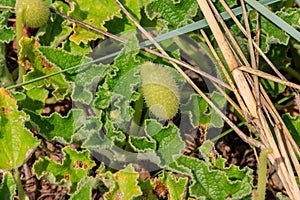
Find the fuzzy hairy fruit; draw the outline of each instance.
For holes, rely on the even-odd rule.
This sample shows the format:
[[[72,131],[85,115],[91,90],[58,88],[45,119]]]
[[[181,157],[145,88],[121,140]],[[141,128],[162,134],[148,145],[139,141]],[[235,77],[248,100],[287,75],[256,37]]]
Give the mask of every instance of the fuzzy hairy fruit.
[[[39,27],[47,23],[48,19],[49,19],[50,13],[47,3],[43,0],[19,0],[17,7],[18,10],[21,10],[23,22],[24,25],[32,27]]]
[[[149,108],[151,113],[161,120],[167,120],[173,118],[176,114],[178,110],[179,106],[180,99],[177,85],[175,80],[171,73],[164,67],[160,65],[154,64],[150,62],[145,62],[141,67],[141,75],[142,87],[143,95],[147,105]]]

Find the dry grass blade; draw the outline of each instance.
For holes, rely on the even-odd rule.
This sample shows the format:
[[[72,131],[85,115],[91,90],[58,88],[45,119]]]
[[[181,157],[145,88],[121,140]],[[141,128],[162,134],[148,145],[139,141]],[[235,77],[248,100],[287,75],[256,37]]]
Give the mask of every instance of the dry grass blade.
[[[286,79],[281,73],[273,64],[270,60],[263,52],[259,47],[257,43],[252,40],[252,43],[254,47],[257,52],[266,62],[269,66],[276,74],[279,77],[283,80],[287,81]],[[243,26],[241,24],[237,18],[231,10],[224,0],[219,0],[222,5],[224,8],[228,13],[241,31],[245,36],[246,37],[248,38],[248,36],[247,32]],[[300,95],[297,90],[293,90],[293,92],[295,95],[295,101],[297,104],[299,111],[300,109]],[[245,66],[248,66],[246,63]],[[244,59],[243,60],[244,62]]]
[[[251,63],[254,68],[248,69],[251,66],[242,54],[239,48],[227,28],[225,24],[216,12],[216,10],[210,1],[211,8],[206,0],[198,0],[198,3],[203,13],[216,40],[226,62],[229,67],[240,94],[244,101],[248,109],[242,111],[251,115],[249,116],[245,115],[245,119],[252,125],[259,135],[265,147],[273,149],[273,153],[268,157],[273,164],[278,167],[278,174],[288,194],[291,199],[300,199],[300,192],[294,176],[292,164],[291,164],[289,159],[290,157],[296,170],[300,167],[295,154],[292,150],[298,149],[284,124],[282,120],[264,89],[258,81],[258,76],[262,76],[264,77],[298,89],[299,86],[288,81],[275,69],[276,73],[279,73],[282,80],[278,78],[265,73],[262,73],[256,69],[256,60],[254,52],[250,47],[252,61]],[[240,27],[250,43],[257,49],[259,49],[257,43],[252,40],[248,27],[246,31],[244,27]],[[231,47],[223,33],[213,13],[214,10],[229,39],[234,46],[235,47]],[[274,130],[276,137],[276,143],[271,129],[269,123],[273,124]],[[245,67],[240,68],[241,62],[236,55],[240,57],[245,64]],[[241,69],[253,73],[251,74],[244,74]],[[226,7],[224,0],[220,0],[224,7]],[[258,100],[258,99],[261,99],[261,105]],[[247,16],[244,12],[244,17],[248,17]],[[230,13],[230,9],[226,11]],[[233,51],[237,49],[237,53]],[[245,109],[242,106],[241,109]]]
[[[300,85],[284,80],[281,79],[272,75],[256,69],[247,67],[245,66],[238,67],[240,68],[238,69],[241,70],[257,76],[266,79],[282,84],[296,89],[300,89]]]

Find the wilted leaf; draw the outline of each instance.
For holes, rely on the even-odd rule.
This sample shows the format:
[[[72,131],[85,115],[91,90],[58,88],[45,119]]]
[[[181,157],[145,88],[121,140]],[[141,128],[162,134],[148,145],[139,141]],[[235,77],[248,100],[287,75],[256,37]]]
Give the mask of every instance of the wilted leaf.
[[[67,187],[69,181],[71,183],[70,190],[70,194],[74,193],[78,184],[81,180],[83,178],[87,176],[90,169],[96,164],[91,160],[89,151],[85,150],[80,152],[73,150],[69,147],[65,147],[63,150],[64,154],[64,158],[61,164],[54,161],[47,157],[40,157],[38,161],[35,162],[34,167],[34,171],[39,179],[44,175],[50,173],[55,177],[57,182],[65,183]]]

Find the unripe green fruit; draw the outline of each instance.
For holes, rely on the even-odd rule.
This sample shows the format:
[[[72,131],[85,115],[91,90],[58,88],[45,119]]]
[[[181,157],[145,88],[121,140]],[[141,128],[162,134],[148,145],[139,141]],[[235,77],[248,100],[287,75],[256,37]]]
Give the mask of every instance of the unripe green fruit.
[[[167,120],[173,118],[176,114],[178,110],[179,106],[180,99],[177,85],[175,80],[170,72],[166,68],[159,65],[154,64],[150,62],[145,62],[141,67],[141,73],[142,89],[145,101],[150,110],[155,116],[161,120]]]
[[[22,14],[23,24],[27,26],[34,27],[39,27],[47,23],[50,13],[47,3],[43,0],[19,0],[18,6],[17,4],[17,9],[22,9]]]

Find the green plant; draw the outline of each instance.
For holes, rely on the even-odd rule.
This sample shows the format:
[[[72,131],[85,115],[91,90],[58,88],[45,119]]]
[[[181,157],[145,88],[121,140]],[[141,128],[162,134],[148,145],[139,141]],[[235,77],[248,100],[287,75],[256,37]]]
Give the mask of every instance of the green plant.
[[[33,173],[39,179],[49,179],[52,183],[68,188],[67,198],[74,200],[82,198],[89,200],[101,195],[106,199],[184,199],[250,199],[253,189],[252,169],[233,165],[217,154],[211,141],[203,139],[217,133],[223,126],[225,120],[237,133],[241,132],[234,124],[240,122],[239,127],[252,132],[256,137],[244,137],[250,141],[255,141],[254,146],[259,147],[263,140],[254,125],[261,118],[253,118],[246,112],[237,112],[243,109],[243,97],[226,100],[225,97],[232,96],[234,89],[220,79],[223,75],[220,69],[216,70],[214,62],[208,62],[207,53],[197,43],[204,43],[205,37],[197,31],[209,33],[206,22],[195,0],[149,0],[145,1],[121,0],[125,7],[143,27],[154,27],[148,32],[154,35],[159,35],[155,39],[169,55],[162,55],[155,49],[146,46],[152,43],[144,40],[146,35],[140,35],[132,21],[127,18],[115,1],[56,0],[51,3],[53,17],[47,21],[49,12],[44,0],[39,2],[45,14],[39,22],[46,22],[32,38],[22,37],[22,25],[39,26],[23,18],[27,16],[39,16],[22,13],[27,9],[26,5],[37,1],[19,1],[16,6],[14,1],[0,1],[0,16],[0,84],[7,89],[0,88],[0,161],[0,168],[7,171],[3,177],[0,189],[0,199],[13,199],[17,188],[20,199],[25,198],[18,170],[30,158],[32,151],[36,151],[37,145],[50,154],[58,152],[61,162],[47,156],[31,157]],[[274,23],[261,16],[257,17],[258,12],[249,7],[246,12],[249,16],[251,33],[261,29],[260,35],[253,36],[261,38],[259,46],[276,65],[279,71],[284,70],[289,80],[296,81],[298,76],[294,71],[299,71],[299,44]],[[19,47],[18,58],[21,70],[24,65],[28,71],[20,73],[19,78],[24,77],[20,84],[13,85],[12,73],[13,67],[4,59],[10,57],[5,49],[13,39],[15,34],[9,19],[15,11],[6,7],[14,7],[17,18],[17,38]],[[286,96],[287,86],[270,80],[259,79],[259,91],[267,90],[261,97],[262,103],[274,101],[278,109],[285,102],[294,100],[293,94]],[[278,0],[264,0],[259,2],[269,6],[270,10],[293,26],[299,29],[300,8],[288,6],[284,8]],[[225,21],[248,59],[248,40],[232,21]],[[299,125],[300,117],[284,114],[283,119],[293,136],[299,138]],[[281,127],[269,125],[273,123],[272,117],[281,116],[277,113],[266,113],[268,123],[263,128],[270,126],[270,136]],[[170,61],[177,63],[193,81],[188,83],[172,66]],[[237,16],[243,12],[236,0],[225,0]],[[205,78],[228,89],[210,92]],[[225,109],[226,102],[233,104],[228,106],[225,112],[232,116],[233,122],[221,116],[218,109]],[[188,138],[193,142],[193,156],[184,154]],[[54,152],[43,145],[56,142],[64,147]],[[274,74],[263,60],[259,60],[259,68]],[[213,41],[212,49],[220,52],[215,40],[218,36],[209,35],[209,41]],[[207,99],[191,88],[188,84],[194,84],[199,87]],[[49,105],[63,110],[48,113],[44,107]],[[219,0],[212,4],[219,10],[225,10]],[[248,83],[255,84],[249,73]],[[272,105],[264,106],[263,115]],[[221,12],[223,19],[228,19],[229,15]],[[209,78],[203,71],[217,76]],[[228,133],[227,125],[223,133],[219,138]],[[215,62],[221,63],[225,59],[222,57]],[[266,101],[268,92],[272,101]],[[186,40],[179,38],[184,32]],[[72,106],[63,104],[72,101]],[[259,191],[264,191],[264,187],[259,186]],[[262,199],[265,193],[258,192]],[[43,142],[36,140],[36,134]],[[238,16],[238,21],[243,21],[243,18]],[[216,106],[208,103],[207,98]],[[282,141],[276,138],[274,143]],[[265,180],[261,174],[260,179]],[[243,59],[240,63],[245,64]]]

